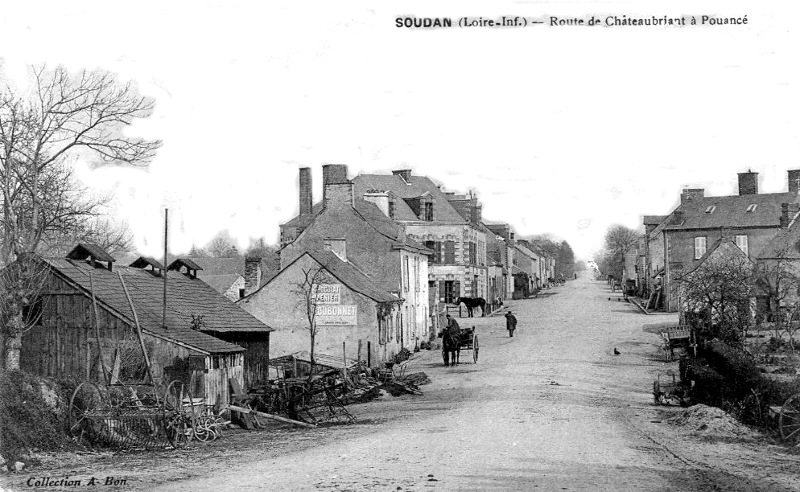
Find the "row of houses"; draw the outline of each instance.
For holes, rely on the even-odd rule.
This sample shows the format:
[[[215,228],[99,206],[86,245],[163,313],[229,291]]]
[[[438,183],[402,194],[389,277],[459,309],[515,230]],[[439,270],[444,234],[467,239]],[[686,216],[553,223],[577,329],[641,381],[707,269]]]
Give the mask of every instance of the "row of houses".
[[[794,261],[800,258],[800,225],[797,220],[800,213],[800,170],[788,170],[787,175],[787,191],[779,193],[759,193],[758,173],[749,171],[738,174],[738,194],[729,196],[706,196],[703,188],[682,189],[678,206],[667,215],[644,215],[643,222],[645,233],[638,245],[626,255],[623,277],[630,284],[634,284],[640,295],[653,301],[660,298],[659,307],[672,312],[680,310],[680,295],[677,279],[692,271],[720,246],[726,248],[732,243],[743,254],[755,262],[773,261],[778,258]],[[762,295],[758,300],[762,309],[769,310],[775,301]]]
[[[34,326],[23,335],[21,369],[45,376],[108,381],[130,379],[183,380],[196,394],[213,402],[229,400],[231,378],[247,389],[269,380],[269,359],[310,349],[309,320],[314,318],[315,351],[340,356],[344,345],[347,357],[386,362],[404,349],[412,351],[437,335],[446,305],[455,305],[460,297],[485,298],[490,305],[506,299],[526,297],[554,277],[555,261],[527,240],[518,240],[509,224],[484,221],[477,196],[447,192],[430,179],[402,169],[386,175],[364,174],[349,178],[346,165],[324,165],[322,201],[313,203],[310,168],[299,169],[299,214],[280,226],[280,249],[266,258],[215,258],[175,257],[167,266],[152,258],[135,256],[119,262],[96,245],[80,244],[64,258],[41,258],[46,280],[34,306],[25,314]],[[143,374],[141,339],[153,374]]]

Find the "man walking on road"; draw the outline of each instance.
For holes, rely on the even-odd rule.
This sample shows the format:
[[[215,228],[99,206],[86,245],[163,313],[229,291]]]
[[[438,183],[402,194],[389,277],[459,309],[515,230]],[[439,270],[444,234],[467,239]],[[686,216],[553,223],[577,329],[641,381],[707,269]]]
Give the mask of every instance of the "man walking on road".
[[[516,317],[515,317],[510,310],[509,312],[505,314],[506,320],[507,329],[509,332],[509,336],[513,338],[515,329],[516,329],[517,321]]]

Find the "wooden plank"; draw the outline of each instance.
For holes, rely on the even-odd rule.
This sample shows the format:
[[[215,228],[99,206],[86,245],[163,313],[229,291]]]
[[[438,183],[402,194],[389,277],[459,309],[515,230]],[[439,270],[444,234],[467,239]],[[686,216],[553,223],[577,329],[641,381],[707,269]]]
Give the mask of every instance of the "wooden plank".
[[[128,302],[134,317],[137,333],[146,365],[151,384],[155,384],[155,381],[153,377],[152,370],[142,334],[141,328],[136,311],[128,291],[122,275],[122,272],[118,270],[118,275]],[[158,401],[158,397],[156,394],[156,398]]]
[[[316,428],[316,425],[298,421],[262,412],[233,405],[227,405],[228,409],[246,414],[256,415],[262,417],[269,419],[291,424],[302,427],[311,428]]]
[[[89,276],[90,286],[93,308],[93,313],[95,334],[97,341],[99,358],[102,369],[104,380],[108,385],[110,381],[108,372],[103,359],[99,323],[97,302],[93,286],[93,280],[91,271]]]

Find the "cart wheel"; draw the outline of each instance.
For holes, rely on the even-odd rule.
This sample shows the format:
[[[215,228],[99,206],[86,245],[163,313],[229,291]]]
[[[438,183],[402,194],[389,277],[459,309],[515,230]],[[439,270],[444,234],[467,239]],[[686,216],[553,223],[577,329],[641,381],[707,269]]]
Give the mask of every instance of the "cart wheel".
[[[800,440],[800,393],[793,395],[787,399],[781,409],[779,417],[779,424],[780,434],[783,440],[787,442],[794,442]]]
[[[180,412],[174,412],[166,423],[166,434],[171,445],[176,449],[185,447],[190,439],[192,431],[189,425],[188,418]]]
[[[104,406],[104,401],[98,385],[92,382],[82,382],[74,391],[70,401],[69,418],[69,430],[72,435],[80,438],[83,434],[85,429],[91,425],[90,416],[97,416]]]
[[[473,353],[473,359],[474,363],[478,363],[479,348],[479,344],[477,335],[475,335],[474,334],[472,343]]]
[[[166,389],[164,396],[164,406],[165,410],[178,412],[182,411],[183,405],[183,400],[186,394],[184,384],[182,381],[174,380],[169,383]]]
[[[653,387],[653,392],[654,404],[659,405],[661,402],[661,395],[660,384],[658,380],[654,380]]]
[[[197,419],[196,424],[194,428],[194,437],[200,441],[204,442],[216,439],[216,434],[214,431],[213,426],[214,420],[207,416],[203,416]]]

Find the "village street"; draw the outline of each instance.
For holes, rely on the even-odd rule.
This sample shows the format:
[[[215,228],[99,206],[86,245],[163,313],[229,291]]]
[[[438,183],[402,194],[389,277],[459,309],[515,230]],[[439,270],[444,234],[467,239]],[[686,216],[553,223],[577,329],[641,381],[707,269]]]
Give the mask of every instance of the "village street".
[[[128,478],[124,490],[136,489],[212,491],[229,490],[633,490],[797,490],[797,458],[778,446],[734,438],[713,438],[690,435],[691,430],[667,424],[666,420],[683,409],[653,406],[651,388],[656,372],[667,367],[660,359],[654,325],[676,320],[671,315],[645,316],[612,294],[604,283],[583,278],[546,291],[537,298],[511,302],[520,323],[516,336],[509,339],[502,316],[459,320],[462,327],[476,325],[481,347],[479,363],[444,369],[438,351],[424,352],[412,362],[408,372],[427,371],[433,382],[422,387],[425,396],[382,397],[376,401],[350,407],[360,423],[314,430],[285,429],[227,436],[218,443],[184,451],[117,457],[72,468],[40,472],[49,476],[112,476]],[[224,452],[215,449],[226,441]],[[613,356],[615,346],[622,354]]]

